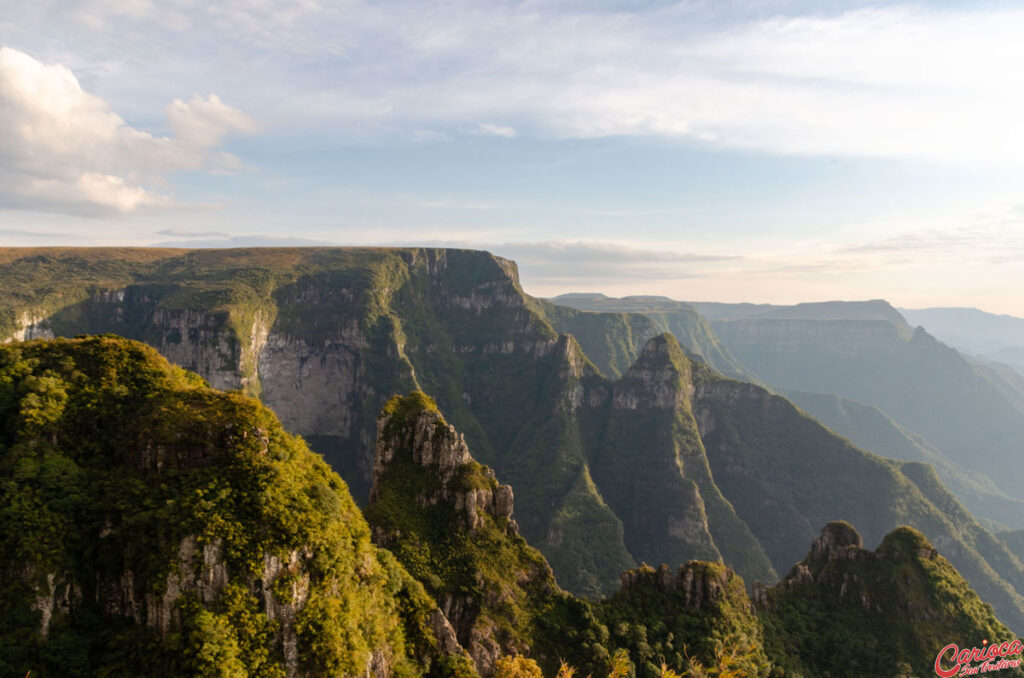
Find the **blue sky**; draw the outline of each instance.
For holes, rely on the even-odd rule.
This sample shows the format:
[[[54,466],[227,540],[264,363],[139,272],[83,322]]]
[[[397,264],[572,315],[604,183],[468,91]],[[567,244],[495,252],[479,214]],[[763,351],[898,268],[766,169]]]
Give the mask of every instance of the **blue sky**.
[[[1024,316],[1024,124],[1024,7],[1016,3],[691,2],[363,2],[344,0],[41,0],[0,7],[0,185],[0,245],[426,244],[484,248],[518,260],[525,289],[540,296],[569,291],[668,295],[678,299],[769,302],[885,298],[900,306],[967,305]]]

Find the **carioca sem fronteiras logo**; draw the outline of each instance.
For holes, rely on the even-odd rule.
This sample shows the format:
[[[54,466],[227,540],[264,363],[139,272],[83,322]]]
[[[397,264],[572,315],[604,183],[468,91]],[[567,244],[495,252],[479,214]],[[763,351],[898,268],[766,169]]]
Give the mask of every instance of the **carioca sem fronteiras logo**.
[[[943,648],[936,657],[934,668],[936,674],[941,678],[950,678],[954,676],[972,675],[1011,668],[1021,668],[1024,662],[1019,656],[1024,648],[1024,644],[1019,640],[988,644],[987,639],[983,641],[982,648],[975,647],[962,649],[957,645],[952,643]]]

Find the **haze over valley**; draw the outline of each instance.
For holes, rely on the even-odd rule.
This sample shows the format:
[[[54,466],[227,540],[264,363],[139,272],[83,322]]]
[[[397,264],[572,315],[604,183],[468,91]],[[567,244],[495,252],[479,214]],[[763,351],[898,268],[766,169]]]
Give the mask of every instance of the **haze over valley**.
[[[40,0],[0,6],[0,675],[39,678],[114,676],[265,678],[806,678],[1024,676],[1024,139],[1023,8],[1003,1],[531,0]]]

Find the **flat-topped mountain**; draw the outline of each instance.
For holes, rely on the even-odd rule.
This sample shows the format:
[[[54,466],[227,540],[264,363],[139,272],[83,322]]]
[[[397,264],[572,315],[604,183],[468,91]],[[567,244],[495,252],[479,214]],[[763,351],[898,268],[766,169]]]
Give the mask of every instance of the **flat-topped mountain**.
[[[1024,628],[1023,579],[1020,562],[958,505],[938,483],[908,475],[905,466],[861,451],[760,386],[726,378],[710,366],[725,355],[708,322],[689,312],[692,345],[682,345],[646,314],[578,311],[534,299],[522,291],[514,263],[480,251],[423,249],[268,249],[242,250],[7,250],[0,253],[0,314],[12,336],[111,332],[148,342],[173,361],[199,372],[217,387],[245,389],[274,410],[286,428],[300,434],[345,478],[359,502],[370,498],[379,412],[394,393],[429,392],[479,460],[515,489],[520,533],[546,556],[563,588],[594,598],[615,590],[619,573],[643,561],[679,563],[694,559],[720,560],[749,581],[773,581],[799,557],[822,523],[841,518],[856,523],[871,544],[899,525],[913,525],[946,550],[953,561],[1011,626]]]
[[[418,392],[388,399],[376,419],[372,492],[366,522],[340,479],[252,397],[210,389],[198,376],[172,366],[148,346],[111,336],[21,343],[0,347],[0,543],[0,605],[0,670],[9,675],[72,676],[104,675],[433,676],[505,675],[508,667],[553,673],[561,661],[596,676],[615,670],[653,678],[668,670],[701,674],[739,671],[748,676],[922,674],[947,643],[1003,642],[1013,636],[923,535],[908,527],[894,530],[871,553],[850,524],[830,523],[783,582],[748,595],[742,578],[721,562],[693,561],[655,568],[644,565],[621,572],[618,592],[594,603],[561,591],[545,558],[518,534],[518,492],[473,458],[467,442],[428,395]],[[687,357],[669,335],[653,339],[610,396],[611,409],[602,413],[614,428],[625,424],[614,405],[652,423],[672,412],[675,446],[686,440],[687,412],[700,427],[743,436],[745,418],[729,401],[762,410],[761,430],[772,436],[771,411],[793,406],[755,386],[723,379]],[[681,498],[690,508],[705,500],[704,520],[680,525],[681,543],[701,543],[703,528],[714,544],[723,524],[694,454],[695,439],[676,456],[693,488]],[[927,465],[898,469],[932,504],[961,523],[967,519]],[[879,472],[843,465],[820,439],[820,466],[865,485]],[[843,454],[865,464],[898,470],[845,444]],[[943,551],[963,549],[965,543],[939,531]],[[905,483],[897,490],[913,504],[915,490]],[[800,520],[795,503],[786,520]]]

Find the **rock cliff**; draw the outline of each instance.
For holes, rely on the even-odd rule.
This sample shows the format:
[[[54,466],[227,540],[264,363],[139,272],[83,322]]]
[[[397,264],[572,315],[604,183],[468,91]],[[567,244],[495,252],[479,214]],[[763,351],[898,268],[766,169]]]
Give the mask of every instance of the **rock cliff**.
[[[376,543],[388,547],[436,599],[460,646],[467,650],[480,674],[491,675],[500,656],[511,654],[529,655],[551,670],[570,653],[585,667],[596,668],[600,655],[584,645],[567,644],[563,633],[582,634],[597,626],[586,605],[560,590],[544,557],[521,538],[513,519],[513,489],[496,481],[494,472],[473,460],[463,438],[444,419],[433,400],[419,392],[394,397],[384,406],[378,421],[379,436],[375,449],[373,490],[366,512]],[[547,626],[555,619],[571,620],[569,627]]]
[[[649,336],[659,326],[654,316],[560,310],[523,293],[513,263],[483,252],[424,249],[259,249],[245,250],[0,250],[0,282],[15,291],[0,300],[0,328],[9,336],[28,327],[61,335],[111,332],[143,340],[220,387],[242,388],[256,395],[343,475],[358,502],[370,497],[379,412],[392,395],[418,389],[433,396],[478,459],[515,489],[520,533],[546,555],[562,585],[579,594],[597,598],[615,590],[619,573],[642,561],[678,563],[697,558],[723,560],[749,581],[771,582],[800,556],[821,523],[836,519],[852,520],[872,543],[900,524],[914,525],[941,547],[1014,627],[1024,628],[1024,567],[993,540],[973,540],[977,525],[958,511],[942,509],[897,467],[851,446],[764,389],[721,377],[694,356],[720,361],[707,327],[690,324],[694,345],[684,348],[668,336]],[[579,338],[558,332],[558,327],[580,333]]]
[[[285,433],[272,413],[250,397],[211,390],[198,376],[172,366],[149,347],[119,338],[27,342],[0,347],[0,480],[4,489],[0,502],[0,601],[6,613],[0,627],[0,673],[7,675],[203,675],[214,669],[232,674],[386,676],[426,671],[448,653],[443,623],[423,626],[419,620],[437,614],[436,605],[391,555],[371,544],[370,531],[342,481],[297,438]]]

